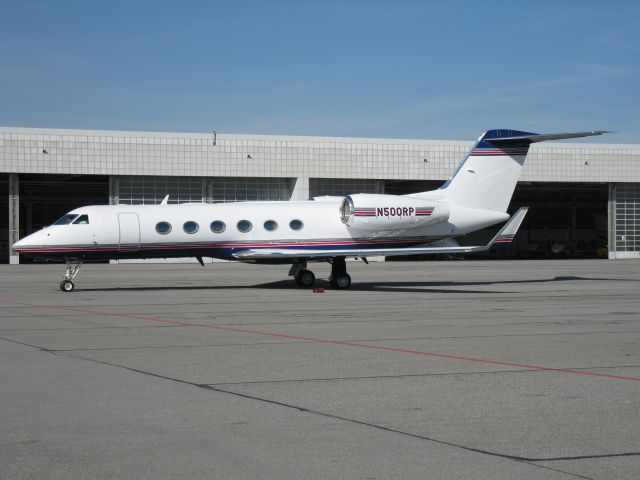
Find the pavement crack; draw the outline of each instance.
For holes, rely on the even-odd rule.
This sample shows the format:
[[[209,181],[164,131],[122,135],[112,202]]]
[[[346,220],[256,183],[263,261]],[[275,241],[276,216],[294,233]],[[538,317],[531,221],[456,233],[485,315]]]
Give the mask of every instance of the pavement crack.
[[[301,412],[350,423],[412,438],[460,449],[471,452],[528,464],[536,467],[561,473],[577,478],[588,480],[595,480],[592,478],[564,471],[553,467],[538,464],[534,462],[545,460],[528,459],[524,457],[513,456],[469,447],[426,436],[411,433],[385,426],[375,424],[312,409],[301,406],[227,390],[211,385],[192,382],[114,363],[86,357],[68,352],[63,352],[49,349],[35,345],[3,338],[7,342],[28,346],[53,355],[67,357],[125,370],[135,373],[223,394],[231,395],[251,400],[295,410]]]
[[[545,461],[545,459],[536,459],[499,453],[466,446],[428,436],[411,433],[385,426],[333,414],[288,403],[227,390],[209,385],[197,385],[198,387],[221,393],[229,394],[243,398],[288,408],[307,413],[354,424],[408,437],[464,450],[470,452],[510,460],[561,473],[577,478],[589,480],[594,480],[593,478],[538,464],[537,462]],[[614,454],[614,456],[621,455],[627,454]]]
[[[494,375],[518,373],[526,373],[533,372],[540,373],[540,370],[532,369],[522,369],[518,370],[473,371],[461,372],[451,372],[412,374],[384,375],[341,377],[306,378],[300,379],[265,380],[230,382],[219,382],[203,384],[203,385],[216,386],[253,385],[314,382],[352,380],[366,380],[385,379],[408,378],[445,377],[450,376],[483,375]],[[640,368],[640,365],[620,365],[616,366],[596,366],[572,368],[574,370],[601,370],[631,368]]]
[[[459,449],[470,452],[513,461],[564,474],[576,478],[588,480],[596,480],[592,478],[545,465],[539,464],[543,462],[565,461],[601,458],[608,458],[640,456],[640,452],[631,452],[560,457],[536,458],[512,455],[475,448],[436,438],[404,431],[390,427],[334,414],[297,405],[220,388],[220,384],[202,384],[163,375],[119,364],[86,357],[66,351],[61,351],[1,337],[0,339],[12,343],[30,347],[49,354],[71,358],[126,370],[134,373],[227,395],[231,395],[249,400],[256,401],[336,420],[416,439]],[[482,373],[502,373],[500,372],[477,372]],[[267,382],[254,382],[258,383],[269,383]]]
[[[624,452],[626,453],[606,454],[599,454],[589,455],[573,456],[531,459],[530,461],[535,462],[542,462],[565,461],[570,461],[590,459],[608,458],[623,457],[629,457],[640,456],[640,452]]]

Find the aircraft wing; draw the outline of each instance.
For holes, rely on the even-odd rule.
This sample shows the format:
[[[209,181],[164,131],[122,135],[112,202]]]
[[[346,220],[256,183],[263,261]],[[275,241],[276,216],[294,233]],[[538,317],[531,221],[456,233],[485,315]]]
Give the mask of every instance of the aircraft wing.
[[[232,256],[240,261],[251,261],[288,258],[295,259],[329,258],[342,256],[347,257],[388,256],[454,253],[468,253],[486,251],[490,249],[505,248],[511,244],[529,208],[523,207],[517,211],[487,245],[479,246],[433,247],[397,248],[369,249],[353,249],[327,250],[283,248],[271,249],[267,248],[261,249],[250,249],[239,251]]]

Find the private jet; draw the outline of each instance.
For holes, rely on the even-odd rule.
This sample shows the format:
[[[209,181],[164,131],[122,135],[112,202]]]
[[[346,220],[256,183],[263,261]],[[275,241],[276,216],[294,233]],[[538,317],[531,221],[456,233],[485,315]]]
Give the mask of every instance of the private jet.
[[[367,257],[470,253],[507,247],[511,244],[529,208],[523,207],[510,217],[507,209],[531,144],[543,141],[602,135],[605,131],[550,134],[538,134],[513,130],[497,129],[485,132],[443,185],[436,190],[406,195],[395,195],[358,193],[340,197],[319,197],[306,201],[268,201],[210,204],[168,204],[168,196],[158,205],[102,205],[77,208],[50,225],[16,242],[11,249],[28,257],[67,262],[60,290],[71,293],[75,287],[74,280],[83,262],[108,260],[194,257],[204,266],[203,257],[262,264],[290,264],[289,274],[300,287],[312,288],[316,277],[308,267],[308,263],[326,261],[331,264],[330,285],[336,289],[349,289],[351,282],[345,259],[360,258],[366,262]],[[507,222],[485,246],[460,246],[454,238],[506,221]]]

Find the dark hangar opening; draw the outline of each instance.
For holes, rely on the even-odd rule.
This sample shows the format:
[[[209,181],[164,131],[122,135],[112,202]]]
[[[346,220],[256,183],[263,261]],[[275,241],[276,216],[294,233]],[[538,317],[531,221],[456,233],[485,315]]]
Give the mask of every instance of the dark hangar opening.
[[[523,206],[530,206],[529,211],[521,227],[511,248],[498,252],[489,252],[477,256],[487,258],[607,258],[608,236],[608,185],[604,183],[545,183],[519,182],[512,198],[508,211],[511,215]],[[486,243],[499,229],[501,225],[465,236],[460,243],[466,245]]]
[[[422,192],[438,189],[445,181],[421,180],[385,180],[384,187],[385,194],[396,195],[405,195]]]
[[[521,206],[530,205],[530,209],[518,235],[516,255],[522,258],[607,258],[608,236],[608,183],[523,183],[518,184],[510,205],[509,213],[513,213]]]
[[[530,206],[529,211],[512,247],[504,251],[479,254],[475,258],[607,258],[608,235],[608,183],[550,183],[518,182],[508,210],[511,215],[523,206]],[[437,189],[442,185],[443,181],[385,180],[385,194],[403,195]],[[458,238],[460,245],[477,245],[486,244],[499,229],[499,225]],[[424,259],[436,259],[438,256],[423,256]],[[398,257],[389,257],[388,260],[394,260]]]
[[[109,183],[108,176],[86,175],[59,175],[19,174],[19,186],[20,198],[19,202],[20,232],[20,238],[30,234],[50,224],[69,211],[82,206],[109,204]],[[25,264],[32,261],[21,255],[20,262]]]

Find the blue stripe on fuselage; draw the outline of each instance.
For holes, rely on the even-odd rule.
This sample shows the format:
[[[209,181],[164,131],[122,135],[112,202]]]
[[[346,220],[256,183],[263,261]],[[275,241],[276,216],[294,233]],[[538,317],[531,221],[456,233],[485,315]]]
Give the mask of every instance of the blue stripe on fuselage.
[[[60,261],[71,258],[86,260],[107,260],[130,259],[159,258],[178,258],[202,256],[228,260],[235,260],[233,255],[241,251],[266,249],[291,250],[317,250],[321,251],[334,250],[338,256],[341,250],[415,247],[420,244],[440,240],[439,238],[425,238],[410,240],[387,241],[338,244],[324,244],[314,245],[304,244],[283,246],[276,243],[257,246],[248,245],[244,246],[237,245],[232,247],[222,246],[210,247],[204,246],[187,246],[183,248],[155,246],[151,248],[119,247],[115,246],[103,249],[84,250],[82,246],[67,247],[59,246],[60,250],[41,248],[34,248],[32,252],[27,249],[20,249],[20,253],[33,258],[41,258]]]

